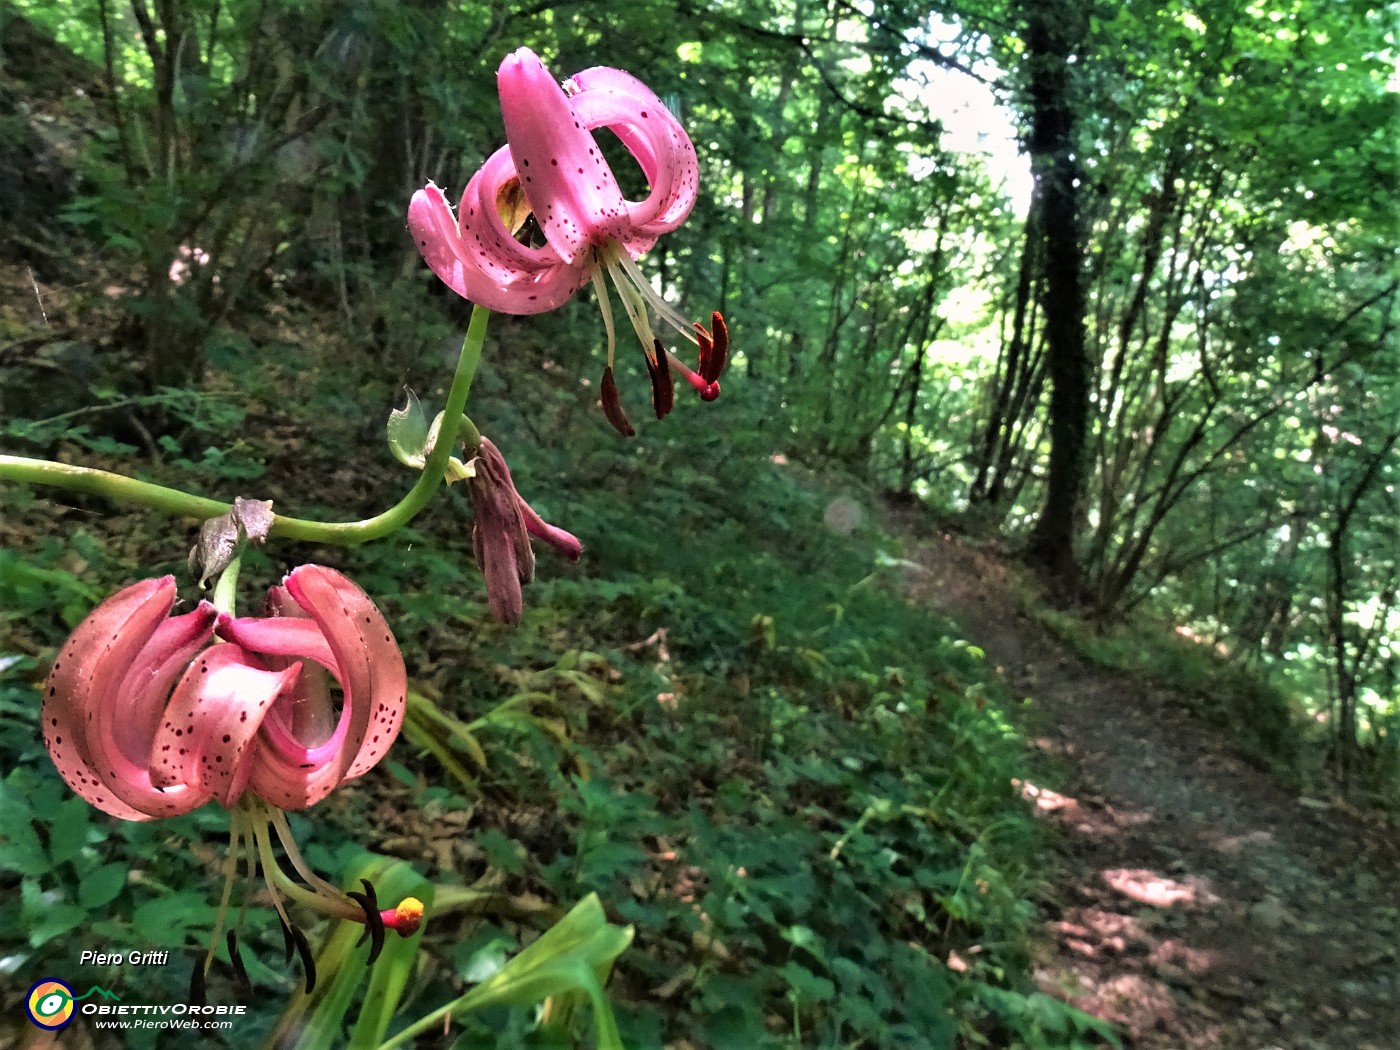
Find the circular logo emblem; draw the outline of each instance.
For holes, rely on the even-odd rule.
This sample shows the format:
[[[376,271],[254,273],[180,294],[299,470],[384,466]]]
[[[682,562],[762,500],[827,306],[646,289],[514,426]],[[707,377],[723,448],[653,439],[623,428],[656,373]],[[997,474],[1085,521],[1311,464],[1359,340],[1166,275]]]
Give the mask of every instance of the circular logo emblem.
[[[55,979],[43,979],[32,986],[26,1000],[26,1010],[29,1018],[34,1025],[46,1030],[57,1030],[66,1027],[73,1019],[75,1011],[73,990],[65,983]]]

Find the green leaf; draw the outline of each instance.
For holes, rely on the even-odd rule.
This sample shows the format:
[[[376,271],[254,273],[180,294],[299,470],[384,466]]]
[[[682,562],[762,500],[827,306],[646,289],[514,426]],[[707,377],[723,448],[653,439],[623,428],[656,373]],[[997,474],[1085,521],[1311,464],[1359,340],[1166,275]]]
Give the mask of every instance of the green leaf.
[[[139,906],[134,912],[132,923],[153,945],[175,947],[183,945],[189,933],[206,929],[212,920],[212,909],[202,891],[179,891],[161,895]]]
[[[794,925],[785,929],[782,934],[783,938],[796,947],[803,948],[825,964],[827,960],[827,952],[822,938],[809,927],[801,925]]]
[[[828,1001],[835,996],[835,987],[832,981],[816,974],[794,962],[789,962],[783,967],[782,974],[798,997],[799,1001],[809,1002],[816,1001]]]
[[[110,863],[94,870],[82,878],[79,885],[78,901],[85,909],[92,910],[105,906],[111,902],[120,894],[126,883],[128,870],[126,865],[119,863]]]
[[[56,867],[69,861],[80,854],[87,844],[90,827],[91,806],[83,799],[74,797],[61,802],[55,818],[49,827],[51,863]]]
[[[70,903],[60,903],[45,908],[39,921],[30,927],[29,942],[32,947],[38,947],[51,940],[74,929],[85,921],[88,917],[85,909]]]
[[[421,470],[426,462],[429,427],[422,405],[412,390],[405,388],[408,400],[404,408],[391,410],[386,427],[388,443],[392,454],[401,464]]]
[[[526,853],[520,843],[510,838],[497,828],[490,828],[476,837],[476,843],[484,852],[491,866],[516,875],[524,874]]]
[[[475,984],[489,980],[503,969],[507,962],[509,950],[515,942],[497,930],[491,930],[483,940],[479,937],[461,947],[465,949],[459,957],[458,972],[464,981]]]
[[[0,868],[22,875],[39,875],[50,871],[50,860],[34,827],[27,818],[6,823],[0,835]]]
[[[608,924],[597,894],[590,894],[559,922],[509,962],[497,974],[456,1001],[454,1012],[465,1012],[495,1005],[531,1005],[549,997],[557,1002],[553,1023],[564,1025],[580,1000],[586,998],[592,1005],[599,1050],[624,1050],[613,1014],[602,990],[615,960],[632,940],[634,930]]]

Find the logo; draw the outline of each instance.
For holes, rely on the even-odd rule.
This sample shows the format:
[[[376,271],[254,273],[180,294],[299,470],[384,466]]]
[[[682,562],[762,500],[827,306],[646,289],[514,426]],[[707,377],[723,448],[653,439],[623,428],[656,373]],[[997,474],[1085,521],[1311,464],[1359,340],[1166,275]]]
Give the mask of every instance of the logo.
[[[64,1028],[71,1023],[75,1012],[73,990],[63,982],[53,979],[44,979],[32,986],[26,999],[26,1010],[32,1023],[42,1029],[53,1031]]]
[[[110,991],[94,985],[81,996],[75,996],[71,987],[64,982],[56,979],[43,979],[32,986],[26,999],[25,1008],[30,1021],[39,1028],[50,1031],[56,1031],[65,1027],[72,1022],[75,1012],[75,1003],[96,994],[104,998],[120,1001],[120,997]]]

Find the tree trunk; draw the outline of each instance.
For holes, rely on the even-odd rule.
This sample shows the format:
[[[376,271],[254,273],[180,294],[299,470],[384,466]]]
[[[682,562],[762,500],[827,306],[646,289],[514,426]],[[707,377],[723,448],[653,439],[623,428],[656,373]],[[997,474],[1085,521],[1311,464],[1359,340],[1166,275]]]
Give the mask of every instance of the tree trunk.
[[[1041,209],[1045,270],[1042,306],[1049,357],[1051,454],[1045,503],[1030,539],[1026,557],[1046,574],[1063,597],[1072,598],[1079,591],[1079,566],[1073,549],[1081,514],[1088,415],[1088,385],[1082,276],[1082,249],[1078,218],[1079,165],[1074,153],[1074,114],[1069,95],[1070,60],[1079,35],[1075,5],[1047,0],[1026,0],[1026,64],[1030,74],[1030,130],[1028,146],[1035,175],[1035,190]]]

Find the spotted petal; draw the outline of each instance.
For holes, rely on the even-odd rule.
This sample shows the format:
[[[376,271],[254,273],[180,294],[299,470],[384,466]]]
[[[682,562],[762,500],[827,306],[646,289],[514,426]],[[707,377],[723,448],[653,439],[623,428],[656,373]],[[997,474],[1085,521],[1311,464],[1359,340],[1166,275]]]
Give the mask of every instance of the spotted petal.
[[[546,238],[562,260],[571,263],[607,241],[626,237],[629,227],[626,202],[598,144],[575,111],[573,102],[533,52],[523,47],[505,58],[498,70],[498,86],[503,119],[514,168]]]
[[[594,67],[575,75],[572,80],[579,90],[572,98],[575,111],[586,129],[606,128],[615,133],[640,166],[649,184],[649,194],[642,202],[626,204],[629,230],[623,239],[634,256],[650,247],[659,235],[677,229],[691,211],[698,195],[698,162],[692,142],[672,113],[648,87],[627,72],[607,67]],[[645,238],[646,246],[640,249],[635,245]]]
[[[342,708],[333,733],[325,740],[310,740],[298,734],[294,712],[296,693],[284,694],[263,725],[248,784],[258,797],[283,808],[304,808],[324,798],[340,781],[362,775],[382,758],[399,732],[406,702],[406,673],[401,655],[387,624],[366,593],[336,570],[310,565],[296,569],[285,579],[286,590],[308,617],[221,619],[219,634],[250,651],[275,657],[306,657],[323,665],[342,687]]]
[[[263,669],[250,654],[236,644],[210,646],[192,662],[175,690],[152,746],[151,780],[160,787],[183,788],[231,808],[248,785],[262,743],[255,737],[275,702],[292,688],[299,671],[299,664],[276,672]]]
[[[73,632],[54,663],[46,685],[42,716],[46,745],[61,775],[73,790],[98,809],[123,819],[142,820],[187,812],[208,800],[208,795],[182,788],[166,792],[153,784],[149,775],[150,738],[140,731],[159,719],[170,683],[209,636],[216,613],[207,603],[185,616],[167,619],[177,593],[173,576],[133,583],[104,601]]]
[[[435,275],[459,295],[490,310],[518,315],[538,313],[557,308],[569,300],[588,279],[588,274],[563,262],[550,250],[531,251],[516,241],[500,220],[494,206],[495,194],[508,178],[497,164],[492,170],[484,166],[469,184],[463,199],[460,225],[441,190],[431,183],[413,195],[407,219],[416,245]],[[498,153],[509,167],[509,155],[504,149]],[[477,203],[484,193],[489,204],[484,207]]]

